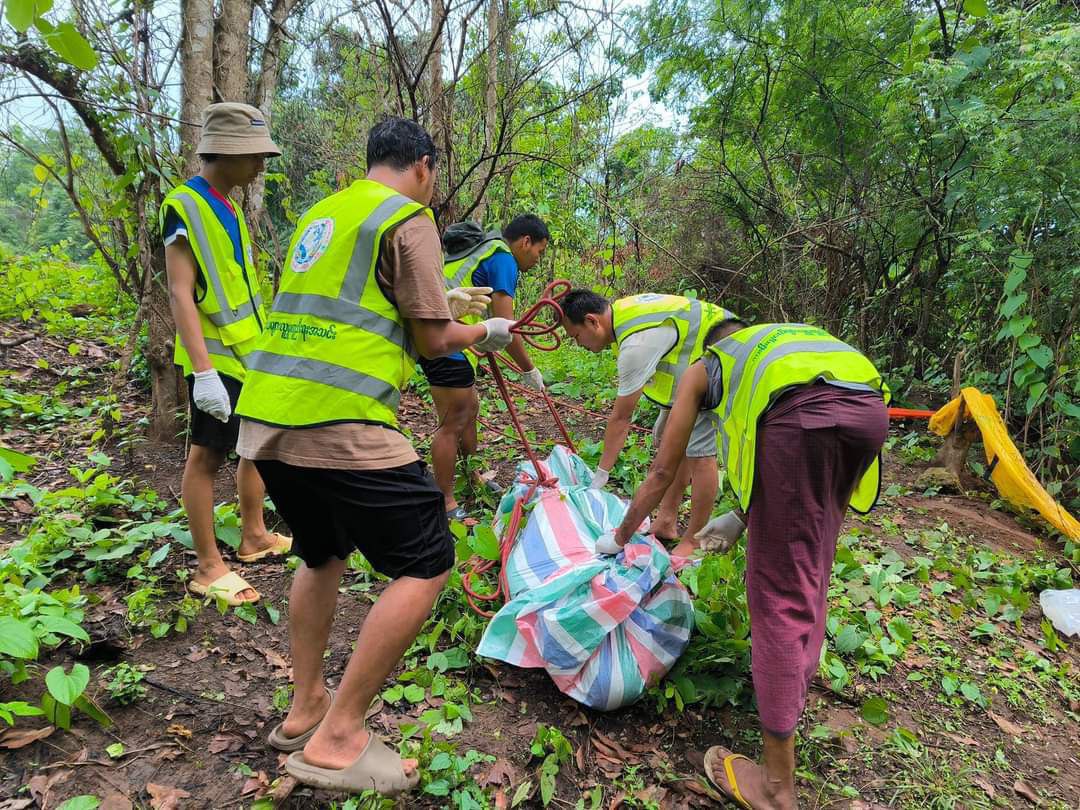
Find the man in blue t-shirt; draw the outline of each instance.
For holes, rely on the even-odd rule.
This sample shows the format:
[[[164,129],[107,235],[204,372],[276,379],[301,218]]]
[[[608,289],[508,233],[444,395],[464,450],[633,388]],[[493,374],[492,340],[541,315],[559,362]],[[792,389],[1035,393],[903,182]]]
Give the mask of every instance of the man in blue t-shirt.
[[[215,478],[236,445],[240,419],[234,412],[250,355],[263,328],[257,272],[243,212],[229,196],[231,189],[247,187],[265,169],[265,159],[281,155],[281,150],[271,139],[263,112],[247,104],[224,102],[210,105],[204,112],[201,136],[195,150],[202,162],[200,172],[171,191],[163,203],[160,219],[171,311],[177,329],[174,359],[187,380],[190,407],[189,434],[190,448],[183,472],[182,495],[198,565],[189,575],[187,589],[197,595],[223,599],[229,606],[258,601],[259,593],[225,562],[215,540],[214,489]],[[241,520],[241,542],[235,553],[239,562],[253,562],[290,551],[291,539],[267,530],[263,514],[265,486],[253,463],[241,458],[235,475]]]
[[[467,460],[477,449],[477,420],[479,408],[473,367],[461,352],[446,357],[429,360],[421,358],[420,364],[430,384],[439,424],[431,443],[432,466],[436,482],[443,492],[448,516],[452,519],[462,519],[468,515],[455,498],[455,467],[458,454]],[[531,270],[539,262],[550,240],[550,233],[544,221],[533,213],[516,216],[502,231],[502,238],[511,251],[498,250],[481,262],[472,275],[471,286],[492,288],[490,316],[513,319],[519,272]],[[543,377],[533,363],[520,336],[515,335],[507,351],[516,364],[524,371],[522,382],[535,390],[543,390]],[[482,483],[475,471],[475,483]]]

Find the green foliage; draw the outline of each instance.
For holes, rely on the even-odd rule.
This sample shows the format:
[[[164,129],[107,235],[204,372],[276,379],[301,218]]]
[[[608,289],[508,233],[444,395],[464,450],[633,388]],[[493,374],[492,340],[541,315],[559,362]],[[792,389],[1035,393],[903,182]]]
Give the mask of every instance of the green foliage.
[[[537,725],[537,730],[531,743],[530,750],[533,756],[543,759],[539,770],[539,780],[541,800],[544,807],[548,806],[554,798],[557,777],[562,767],[570,762],[573,756],[573,747],[559,729],[541,723]]]
[[[120,705],[128,705],[145,696],[147,691],[146,686],[142,684],[145,676],[141,668],[122,662],[102,673],[103,678],[108,679],[106,687],[111,698]]]
[[[5,4],[5,15],[7,20],[14,29],[21,34],[25,34],[33,26],[46,44],[64,61],[77,68],[84,70],[91,70],[97,65],[98,57],[80,32],[69,22],[53,23],[44,17],[52,8],[53,4],[52,0],[8,0]]]

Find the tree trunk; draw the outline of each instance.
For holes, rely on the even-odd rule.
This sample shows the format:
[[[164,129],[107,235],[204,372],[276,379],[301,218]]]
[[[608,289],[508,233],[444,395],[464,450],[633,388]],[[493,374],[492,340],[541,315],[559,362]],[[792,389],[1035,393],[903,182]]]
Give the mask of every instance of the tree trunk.
[[[259,73],[256,84],[254,103],[262,112],[272,135],[271,119],[273,102],[280,74],[281,62],[281,53],[285,37],[285,23],[298,0],[274,0],[270,13],[268,37],[261,56]],[[248,189],[245,198],[245,213],[252,232],[253,239],[259,241],[262,229],[262,220],[265,204],[265,176],[260,174]]]
[[[487,39],[484,126],[484,155],[492,155],[496,147],[496,133],[498,121],[499,37],[501,26],[501,0],[489,0],[487,12]],[[485,223],[489,208],[486,195],[478,201],[474,217],[481,223]],[[494,174],[495,165],[490,165],[487,172],[478,172],[473,197],[475,198],[488,174]]]
[[[213,0],[182,0],[181,66],[182,70],[180,139],[184,173],[189,176],[199,172],[199,163],[195,150],[201,126],[201,112],[213,100]]]
[[[444,0],[430,0],[430,35],[432,42],[429,66],[430,132],[439,150],[442,163],[440,170],[444,186],[448,190],[451,177],[451,154],[448,122],[443,83],[442,59],[443,51],[443,30],[445,22],[446,8]],[[442,196],[438,208],[444,215],[439,226],[444,227],[452,222],[454,214],[451,208],[451,201],[436,192],[437,197]]]
[[[180,441],[184,424],[183,417],[187,402],[187,390],[185,380],[173,360],[175,329],[168,300],[163,246],[159,246],[153,253],[153,269],[151,281],[144,293],[142,305],[147,323],[148,343],[145,355],[151,374],[152,409],[148,435],[152,441],[170,443]]]
[[[214,79],[215,101],[246,102],[248,98],[249,74],[248,44],[253,5],[252,0],[223,0],[221,16],[216,20],[214,36]]]

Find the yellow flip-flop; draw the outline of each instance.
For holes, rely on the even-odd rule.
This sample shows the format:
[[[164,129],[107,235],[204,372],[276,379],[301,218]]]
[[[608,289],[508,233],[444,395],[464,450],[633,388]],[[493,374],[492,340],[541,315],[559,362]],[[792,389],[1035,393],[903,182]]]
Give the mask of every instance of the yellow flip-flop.
[[[732,763],[740,759],[752,762],[750,758],[740,754],[730,753],[724,756],[722,762],[728,787],[723,786],[716,777],[715,770],[715,759],[723,752],[727,750],[721,746],[713,746],[705,753],[704,764],[706,775],[712,785],[726,797],[734,801],[741,807],[753,810],[752,806],[742,795],[736,781]]]
[[[238,574],[234,571],[230,571],[207,585],[191,580],[187,584],[188,590],[197,596],[223,599],[230,608],[249,603],[254,604],[261,598],[257,591]],[[250,589],[256,593],[256,598],[249,600],[240,599],[237,595],[241,592]]]
[[[266,548],[251,554],[237,554],[237,558],[242,562],[247,563],[253,563],[261,560],[269,556],[289,553],[292,546],[292,537],[287,537],[277,532],[273,532],[269,534],[273,541],[272,545]]]

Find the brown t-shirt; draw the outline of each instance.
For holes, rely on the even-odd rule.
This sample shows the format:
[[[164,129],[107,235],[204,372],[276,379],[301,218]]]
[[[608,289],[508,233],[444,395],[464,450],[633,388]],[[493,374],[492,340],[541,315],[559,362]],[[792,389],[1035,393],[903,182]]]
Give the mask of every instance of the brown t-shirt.
[[[378,425],[347,423],[308,428],[279,428],[244,419],[241,424],[237,450],[241,457],[254,460],[276,460],[296,466],[336,469],[385,469],[403,466],[419,459],[407,437],[395,430]],[[440,239],[434,224],[427,216],[417,215],[394,228],[385,235],[377,273],[383,290],[387,292],[404,318],[450,320],[442,271],[443,257]]]

